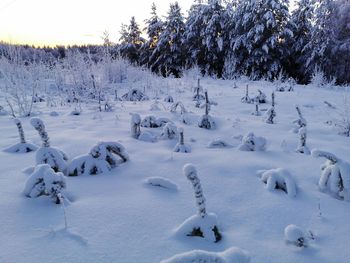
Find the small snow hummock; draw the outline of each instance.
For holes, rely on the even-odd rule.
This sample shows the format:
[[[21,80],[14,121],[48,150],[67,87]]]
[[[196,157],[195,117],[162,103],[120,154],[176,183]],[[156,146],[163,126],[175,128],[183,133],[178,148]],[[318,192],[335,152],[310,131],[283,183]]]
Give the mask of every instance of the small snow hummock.
[[[66,180],[64,175],[60,172],[56,172],[47,164],[41,164],[36,167],[34,171],[27,180],[25,186],[23,193],[28,197],[33,198],[38,197],[44,195],[50,196],[56,204],[61,204],[63,198],[65,197],[63,192],[66,187]]]
[[[186,164],[183,168],[183,173],[192,184],[194,190],[196,203],[198,211],[198,213],[192,216],[183,222],[175,231],[176,234],[180,236],[195,236],[200,237],[212,242],[219,242],[222,237],[218,227],[217,216],[213,213],[206,213],[205,199],[201,185],[200,181],[197,175],[197,171],[194,165],[190,164]]]
[[[35,145],[30,143],[27,143],[25,137],[23,127],[20,120],[16,118],[15,117],[14,121],[17,127],[19,134],[20,139],[20,143],[18,143],[9,147],[3,150],[6,152],[13,153],[26,153],[34,151],[38,149],[39,148]]]
[[[276,189],[279,189],[285,192],[291,197],[295,197],[297,192],[297,187],[295,181],[290,173],[286,169],[280,168],[276,168],[278,169],[274,169],[258,171],[258,174],[261,175],[261,181],[266,184],[267,190],[272,191]]]
[[[250,255],[245,251],[236,247],[232,247],[222,252],[212,252],[201,250],[194,250],[187,252],[175,255],[168,259],[162,261],[159,263],[250,263]]]
[[[53,147],[50,146],[49,138],[42,120],[38,118],[32,118],[30,121],[32,125],[38,132],[41,138],[42,142],[42,147],[37,151],[36,156],[36,164],[49,164],[54,171],[57,172],[61,172],[65,173],[67,168],[67,164],[68,158],[66,154],[62,151]]]
[[[161,133],[160,136],[161,139],[167,139],[171,140],[177,138],[178,135],[177,128],[173,123],[169,122],[165,124]]]
[[[291,244],[296,246],[299,247],[307,247],[307,239],[304,231],[299,227],[293,224],[292,224],[290,225],[289,225],[285,228],[284,232],[285,242],[286,240],[287,244]]]
[[[129,160],[129,156],[124,147],[120,143],[114,142],[100,142],[95,146],[91,149],[89,154],[84,155],[74,158],[71,162],[68,167],[68,175],[70,176],[89,175],[93,175],[108,172],[114,168],[120,163],[125,162]],[[116,159],[114,155],[118,156],[120,160]]]
[[[144,182],[149,185],[156,187],[158,187],[165,188],[170,190],[177,191],[178,189],[177,185],[175,183],[168,179],[161,177],[148,177]]]
[[[224,140],[220,139],[215,139],[209,142],[207,147],[210,148],[229,148],[233,147],[232,145]]]
[[[266,149],[266,144],[267,142],[265,138],[261,137],[256,137],[253,132],[249,132],[247,135],[242,138],[242,141],[238,148],[241,151],[265,151]]]
[[[257,100],[259,104],[263,104],[267,102],[266,98],[266,94],[264,93],[259,89],[258,88],[258,93],[259,93],[254,99],[255,102]]]
[[[180,127],[178,130],[179,141],[175,146],[173,150],[175,152],[185,153],[189,153],[191,152],[191,148],[190,145],[184,143],[184,129]]]
[[[328,159],[321,167],[321,176],[318,183],[319,187],[321,191],[328,191],[332,194],[337,198],[343,199],[346,201],[350,201],[350,163],[347,162],[339,158],[333,154],[328,152],[318,150],[314,149],[316,150],[312,150],[312,157],[322,157]]]

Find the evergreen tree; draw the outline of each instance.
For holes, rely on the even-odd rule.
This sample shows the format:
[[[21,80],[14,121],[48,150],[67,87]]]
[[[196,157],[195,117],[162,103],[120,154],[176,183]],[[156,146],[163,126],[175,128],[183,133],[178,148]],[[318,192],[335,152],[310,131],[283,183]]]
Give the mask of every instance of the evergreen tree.
[[[152,54],[150,58],[154,62],[151,66],[152,70],[160,73],[164,76],[167,76],[171,74],[177,77],[181,76],[184,65],[184,55],[183,38],[184,30],[185,26],[184,21],[179,4],[176,1],[174,4],[170,4],[170,9],[168,15],[164,24],[164,31],[160,34],[158,43]]]

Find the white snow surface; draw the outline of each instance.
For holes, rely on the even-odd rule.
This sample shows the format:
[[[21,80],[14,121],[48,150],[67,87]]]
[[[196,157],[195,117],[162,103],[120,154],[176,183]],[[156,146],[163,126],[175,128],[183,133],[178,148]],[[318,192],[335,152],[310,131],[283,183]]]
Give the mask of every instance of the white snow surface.
[[[152,101],[116,102],[116,112],[97,112],[94,104],[82,105],[84,114],[77,116],[68,115],[72,108],[68,106],[47,107],[45,102],[35,103],[35,112],[44,122],[52,145],[67,153],[70,160],[89,151],[90,147],[98,141],[118,141],[126,148],[130,156],[130,161],[107,173],[96,176],[76,177],[67,177],[67,196],[71,202],[66,208],[68,226],[86,239],[86,243],[78,242],[69,235],[47,235],[50,230],[65,227],[61,206],[48,202],[46,198],[27,199],[21,194],[28,175],[20,171],[35,164],[35,152],[22,155],[3,152],[3,149],[18,142],[18,133],[14,132],[13,121],[9,116],[0,116],[0,244],[0,262],[8,263],[35,262],[57,263],[96,262],[137,263],[156,263],[180,253],[196,250],[203,250],[216,253],[235,246],[250,252],[251,262],[293,263],[297,262],[338,263],[347,263],[350,257],[349,245],[350,241],[350,203],[339,200],[319,190],[320,166],[325,159],[295,153],[299,137],[290,131],[294,125],[296,103],[301,106],[303,114],[308,122],[308,136],[307,143],[310,149],[319,148],[332,153],[348,163],[350,138],[338,135],[336,130],[324,123],[337,117],[337,112],[323,103],[326,99],[338,108],[341,108],[345,88],[331,90],[307,86],[296,85],[294,92],[279,93],[276,97],[276,124],[270,125],[262,121],[263,116],[251,116],[254,105],[241,103],[240,99],[245,93],[245,87],[248,83],[250,94],[258,94],[258,88],[268,95],[275,89],[273,84],[262,81],[234,80],[236,81],[203,79],[200,84],[209,90],[211,98],[219,103],[210,113],[216,120],[216,130],[200,129],[197,124],[204,111],[193,106],[191,87],[196,84],[169,78],[169,93],[174,97],[174,101],[181,101],[197,120],[186,127],[185,139],[194,151],[187,154],[177,154],[172,152],[177,140],[161,140],[151,144],[130,137],[130,112],[136,112],[144,116],[151,115],[168,118],[178,127],[182,125],[180,116],[169,111],[149,112]],[[219,243],[207,242],[200,238],[174,237],[173,230],[195,212],[193,202],[193,190],[182,173],[182,167],[191,161],[198,168],[207,203],[208,211],[215,213],[218,217],[223,237]],[[298,196],[291,198],[284,194],[270,194],[255,176],[256,170],[283,167],[292,173],[298,183]],[[236,147],[225,149],[207,149],[208,142],[216,138],[233,138],[251,131],[268,140],[267,151],[239,151]],[[292,223],[305,229],[312,228],[318,236],[311,249],[296,251],[285,245],[283,233],[285,227]],[[165,176],[178,185],[179,192],[153,191],[139,183],[149,177],[160,177]],[[29,122],[29,118],[21,118],[28,141],[41,145],[40,138]],[[283,140],[288,151],[282,151],[280,145]],[[317,217],[319,203],[322,211],[322,218]],[[159,135],[163,129],[157,128],[151,131]],[[123,94],[129,89],[125,85],[119,93]],[[151,97],[153,91],[146,88],[146,94]],[[60,114],[54,117],[49,115],[53,110]],[[235,81],[239,88],[231,89]]]

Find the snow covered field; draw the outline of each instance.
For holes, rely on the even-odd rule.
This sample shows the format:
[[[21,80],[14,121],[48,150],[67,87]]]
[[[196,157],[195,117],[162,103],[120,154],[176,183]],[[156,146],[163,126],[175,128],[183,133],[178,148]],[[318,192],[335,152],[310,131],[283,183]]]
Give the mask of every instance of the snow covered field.
[[[70,159],[86,153],[99,141],[117,141],[125,147],[131,159],[107,173],[88,176],[67,177],[67,195],[71,203],[65,209],[68,226],[66,230],[62,206],[54,204],[48,197],[28,198],[22,194],[28,175],[22,171],[35,165],[35,153],[17,154],[0,151],[0,263],[41,262],[89,262],[148,263],[159,262],[180,253],[198,249],[214,252],[221,252],[232,247],[238,247],[249,252],[252,262],[349,262],[350,203],[333,197],[319,190],[320,166],[326,160],[295,152],[299,141],[299,135],[292,132],[297,115],[295,104],[299,105],[307,124],[307,146],[330,152],[349,162],[349,138],[337,134],[337,129],[325,123],[338,117],[343,104],[344,89],[330,90],[307,86],[296,86],[294,92],[276,92],[276,124],[264,123],[264,110],[261,116],[252,115],[255,105],[240,103],[249,83],[249,96],[258,95],[257,89],[261,89],[270,101],[271,92],[276,88],[269,82],[237,81],[237,89],[233,89],[233,81],[205,79],[200,84],[208,90],[209,98],[217,102],[217,106],[212,105],[210,115],[215,119],[216,129],[208,130],[199,128],[197,122],[205,110],[193,106],[191,84],[179,85],[176,79],[169,90],[175,101],[182,101],[193,123],[188,125],[182,123],[180,113],[170,113],[171,103],[163,102],[164,94],[160,96],[158,112],[150,110],[154,100],[139,102],[115,102],[115,111],[98,113],[94,105],[82,105],[83,109],[81,116],[70,115],[72,107],[47,107],[45,101],[36,105],[39,116],[44,122],[53,146],[65,151]],[[197,213],[192,186],[182,172],[183,166],[189,162],[196,166],[206,200],[207,212],[217,214],[222,240],[216,243],[197,237],[180,236],[174,232],[185,220]],[[172,151],[178,140],[158,140],[154,143],[133,139],[130,132],[130,113],[138,113],[143,118],[149,115],[168,118],[178,127],[184,127],[184,141],[191,146],[191,153],[176,153]],[[269,191],[258,175],[258,170],[267,170],[277,168],[287,169],[297,184],[296,197],[291,197],[281,190]],[[284,230],[289,224],[295,224],[307,232],[312,231],[315,239],[309,240],[307,248],[301,248],[285,243]],[[0,150],[5,149],[19,141],[15,123],[7,116],[0,116]],[[239,151],[240,138],[251,132],[267,139],[266,151]],[[30,123],[30,118],[21,118],[27,140],[41,146],[40,138]],[[207,147],[209,142],[219,138],[224,140],[232,147],[222,148]],[[148,131],[157,137],[163,128],[141,128],[141,132]],[[260,110],[271,108],[269,103],[260,105]],[[324,104],[325,100],[338,107],[333,109]],[[164,182],[169,188],[155,186]],[[59,116],[52,116],[51,111],[56,111]],[[156,177],[162,177],[171,181],[163,181]],[[156,179],[146,181],[150,176]]]

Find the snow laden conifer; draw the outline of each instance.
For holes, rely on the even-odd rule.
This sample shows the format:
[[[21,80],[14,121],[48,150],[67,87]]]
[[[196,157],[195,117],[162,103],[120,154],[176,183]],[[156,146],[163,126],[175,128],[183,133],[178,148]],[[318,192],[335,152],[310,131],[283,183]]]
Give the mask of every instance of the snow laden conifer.
[[[177,144],[175,146],[173,151],[176,152],[185,153],[189,153],[191,152],[191,148],[190,145],[186,144],[185,145],[184,138],[184,129],[180,127],[177,131],[179,140]]]
[[[300,108],[297,104],[295,107],[298,114],[298,119],[294,120],[293,122],[296,126],[293,130],[294,133],[298,133],[300,129],[307,126],[307,122],[305,118],[303,116]]]
[[[14,153],[26,153],[31,152],[37,150],[38,147],[36,145],[29,143],[28,144],[26,140],[23,128],[21,121],[17,118],[15,118],[14,121],[17,127],[20,139],[20,142],[5,149],[4,151]]]
[[[68,167],[68,175],[71,176],[88,175],[92,175],[109,172],[114,168],[120,164],[129,160],[128,154],[125,148],[120,143],[114,142],[100,142],[92,148],[88,154],[76,157],[71,162]],[[118,158],[114,157],[118,155]]]
[[[303,127],[299,129],[299,144],[297,150],[296,148],[296,152],[301,153],[308,155],[311,153],[307,145],[306,144],[307,135],[307,131],[306,127]]]
[[[328,159],[321,167],[321,176],[319,180],[318,185],[321,191],[328,192],[337,198],[342,199],[346,201],[350,201],[350,164],[347,162],[339,158],[333,154],[328,152],[318,150],[314,149],[311,153],[313,157],[322,157]]]
[[[66,188],[66,180],[64,175],[60,172],[56,172],[47,164],[39,164],[34,171],[27,180],[25,184],[24,193],[26,197],[34,198],[45,195],[50,197],[57,204],[61,204],[65,197],[64,191]]]
[[[260,116],[261,114],[261,112],[259,110],[259,99],[257,97],[254,99],[255,111],[251,113],[253,114],[251,115]]]
[[[152,70],[166,76],[172,75],[178,77],[182,75],[182,71],[184,64],[184,57],[185,55],[183,43],[183,37],[185,26],[184,21],[179,4],[176,2],[171,4],[170,5],[170,9],[164,23],[164,29],[160,35],[158,40],[157,45],[152,54],[150,58],[151,61],[154,61],[151,67]]]
[[[205,109],[205,113],[200,119],[198,125],[200,128],[211,129],[215,128],[215,122],[213,118],[209,114],[211,106],[212,105],[216,105],[216,103],[215,102],[211,102],[208,97],[208,93],[209,92],[205,91],[205,102],[203,106]]]
[[[45,129],[45,126],[43,122],[40,118],[32,118],[30,121],[32,126],[37,130],[42,141],[42,145],[36,153],[36,164],[48,164],[56,172],[61,172],[65,173],[67,168],[67,164],[68,158],[66,154],[62,151],[56,148],[50,146],[50,143],[48,135]]]
[[[273,92],[271,96],[272,100],[271,101],[271,105],[270,109],[266,112],[266,115],[265,122],[269,124],[273,124],[275,123],[274,118],[276,117],[275,106],[275,93]]]
[[[212,242],[217,242],[221,240],[222,236],[220,232],[218,227],[217,216],[212,213],[207,213],[205,203],[205,199],[201,185],[200,181],[197,174],[197,170],[195,166],[191,164],[186,164],[183,168],[183,173],[191,183],[194,190],[195,197],[197,209],[198,209],[197,214],[189,218],[181,225],[180,225],[176,231],[177,234],[182,235],[193,236],[200,237]]]
[[[205,95],[201,94],[203,93],[203,89],[201,85],[200,84],[200,78],[198,78],[197,81],[197,85],[194,89],[193,101],[197,102],[196,103],[195,105],[197,108],[200,107],[201,101],[204,100],[205,100]]]

